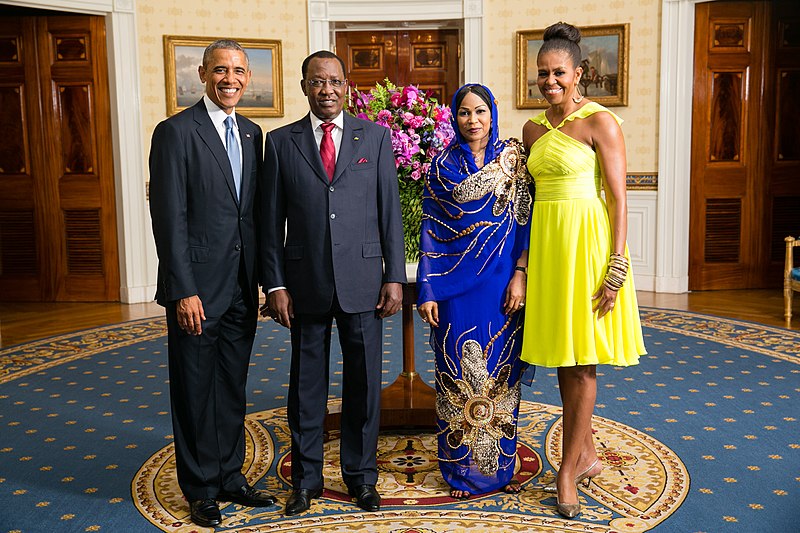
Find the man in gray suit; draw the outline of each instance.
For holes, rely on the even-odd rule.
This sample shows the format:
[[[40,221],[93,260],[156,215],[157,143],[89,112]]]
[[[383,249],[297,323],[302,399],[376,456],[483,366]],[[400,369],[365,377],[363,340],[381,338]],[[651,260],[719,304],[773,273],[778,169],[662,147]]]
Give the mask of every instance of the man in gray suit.
[[[260,192],[260,274],[267,301],[261,312],[291,330],[292,352],[287,416],[291,432],[293,490],[284,510],[288,517],[308,510],[312,500],[323,494],[323,428],[328,392],[329,356],[332,321],[335,317],[343,355],[343,386],[341,444],[342,477],[360,508],[377,512],[381,500],[376,488],[382,352],[382,319],[400,310],[405,272],[402,224],[396,170],[388,129],[343,113],[347,87],[342,59],[330,52],[318,51],[303,61],[301,87],[308,99],[311,112],[297,122],[270,132],[266,139],[264,180]]]
[[[153,134],[150,155],[150,212],[159,261],[156,300],[166,308],[171,406],[178,482],[190,506],[190,517],[196,525],[211,527],[221,522],[218,500],[254,507],[273,506],[276,498],[249,485],[241,471],[245,454],[244,423],[246,405],[245,386],[258,315],[258,301],[254,207],[257,178],[262,166],[262,132],[258,125],[234,112],[251,76],[247,54],[236,41],[219,39],[206,48],[198,74],[205,85],[205,96],[193,106],[158,124]]]

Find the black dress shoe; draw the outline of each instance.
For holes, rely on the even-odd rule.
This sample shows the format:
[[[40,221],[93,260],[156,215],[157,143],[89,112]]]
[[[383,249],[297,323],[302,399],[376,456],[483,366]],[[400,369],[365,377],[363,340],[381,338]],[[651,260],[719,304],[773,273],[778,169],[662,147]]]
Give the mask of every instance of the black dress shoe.
[[[216,499],[222,502],[232,502],[243,506],[252,507],[266,507],[275,505],[276,498],[264,491],[258,490],[246,484],[234,492],[220,491]]]
[[[374,485],[363,484],[355,487],[349,490],[350,496],[354,497],[358,506],[363,510],[372,512],[377,511],[380,509],[381,498]]]
[[[293,490],[287,501],[284,514],[287,516],[292,516],[307,511],[310,507],[312,499],[322,496],[323,488],[314,490],[310,489],[299,489]]]
[[[221,516],[219,508],[215,500],[211,499],[204,499],[190,502],[190,514],[192,522],[197,525],[207,527],[212,527],[221,524]]]

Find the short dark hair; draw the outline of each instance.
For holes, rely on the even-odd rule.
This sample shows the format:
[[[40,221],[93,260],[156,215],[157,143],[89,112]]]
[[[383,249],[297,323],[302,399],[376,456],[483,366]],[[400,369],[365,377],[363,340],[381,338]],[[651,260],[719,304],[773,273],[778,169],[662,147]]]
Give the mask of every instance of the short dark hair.
[[[487,90],[482,85],[476,84],[463,85],[456,94],[455,101],[455,108],[458,109],[466,95],[466,94],[471,93],[475,94],[488,105],[491,110],[492,106],[492,99]]]
[[[239,51],[243,53],[246,61],[247,66],[249,69],[249,56],[245,50],[237,41],[230,39],[219,39],[207,46],[203,54],[202,64],[205,69],[211,58],[213,51],[218,49]]]
[[[581,52],[579,44],[581,40],[581,34],[578,28],[570,24],[562,22],[558,22],[545,29],[543,36],[543,44],[538,53],[537,57],[545,53],[553,51],[562,51],[568,54],[573,63],[573,67],[578,67],[581,63]]]
[[[310,55],[303,61],[301,69],[302,73],[302,79],[306,79],[306,76],[308,71],[308,67],[311,61],[316,58],[325,59],[334,59],[338,60],[341,66],[342,72],[346,78],[346,69],[344,61],[337,55],[327,50],[320,50],[315,52]]]

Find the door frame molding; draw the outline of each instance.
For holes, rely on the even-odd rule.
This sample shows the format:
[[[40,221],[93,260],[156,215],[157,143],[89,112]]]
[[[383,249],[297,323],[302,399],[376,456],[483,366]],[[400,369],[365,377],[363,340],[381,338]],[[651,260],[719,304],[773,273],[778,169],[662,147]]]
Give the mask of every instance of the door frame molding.
[[[123,303],[149,302],[155,292],[155,266],[157,262],[154,243],[149,231],[151,225],[145,191],[143,155],[143,130],[141,122],[138,50],[135,14],[135,0],[4,0],[5,4],[31,8],[104,16],[106,27],[115,196],[117,223],[117,243],[120,273],[120,298]]]
[[[333,47],[331,38],[335,22],[396,22],[450,20],[458,19],[463,20],[464,44],[462,52],[465,82],[482,82],[483,72],[483,0],[442,0],[435,2],[424,0],[396,0],[389,3],[378,0],[308,0],[308,17],[309,51],[329,50]]]
[[[695,9],[695,4],[714,0],[662,0],[662,21],[659,114],[659,135],[656,266],[655,292],[683,293],[688,291],[691,165],[691,117],[693,88]]]

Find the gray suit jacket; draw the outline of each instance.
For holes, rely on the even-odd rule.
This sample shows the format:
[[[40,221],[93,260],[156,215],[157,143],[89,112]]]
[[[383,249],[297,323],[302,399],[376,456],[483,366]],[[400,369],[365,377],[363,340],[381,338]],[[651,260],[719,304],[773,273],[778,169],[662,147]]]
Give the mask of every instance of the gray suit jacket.
[[[343,136],[333,181],[329,179],[323,167],[308,115],[296,122],[273,131],[267,135],[263,179],[259,188],[259,228],[260,282],[265,290],[284,285],[292,297],[295,313],[323,313],[329,311],[335,294],[343,311],[350,313],[365,312],[375,308],[382,283],[393,282],[405,283],[404,244],[396,169],[391,146],[390,130],[370,122],[355,118],[345,113]]]
[[[248,289],[244,297],[255,309],[257,305],[257,284],[254,209],[256,184],[262,163],[262,135],[260,127],[237,113],[242,149],[243,168],[240,201],[236,197],[231,167],[226,150],[201,100],[197,104],[158,124],[153,134],[150,155],[150,211],[159,261],[156,300],[162,305],[196,294],[201,298],[206,316],[220,316],[231,304],[238,277],[240,260],[244,263]]]

